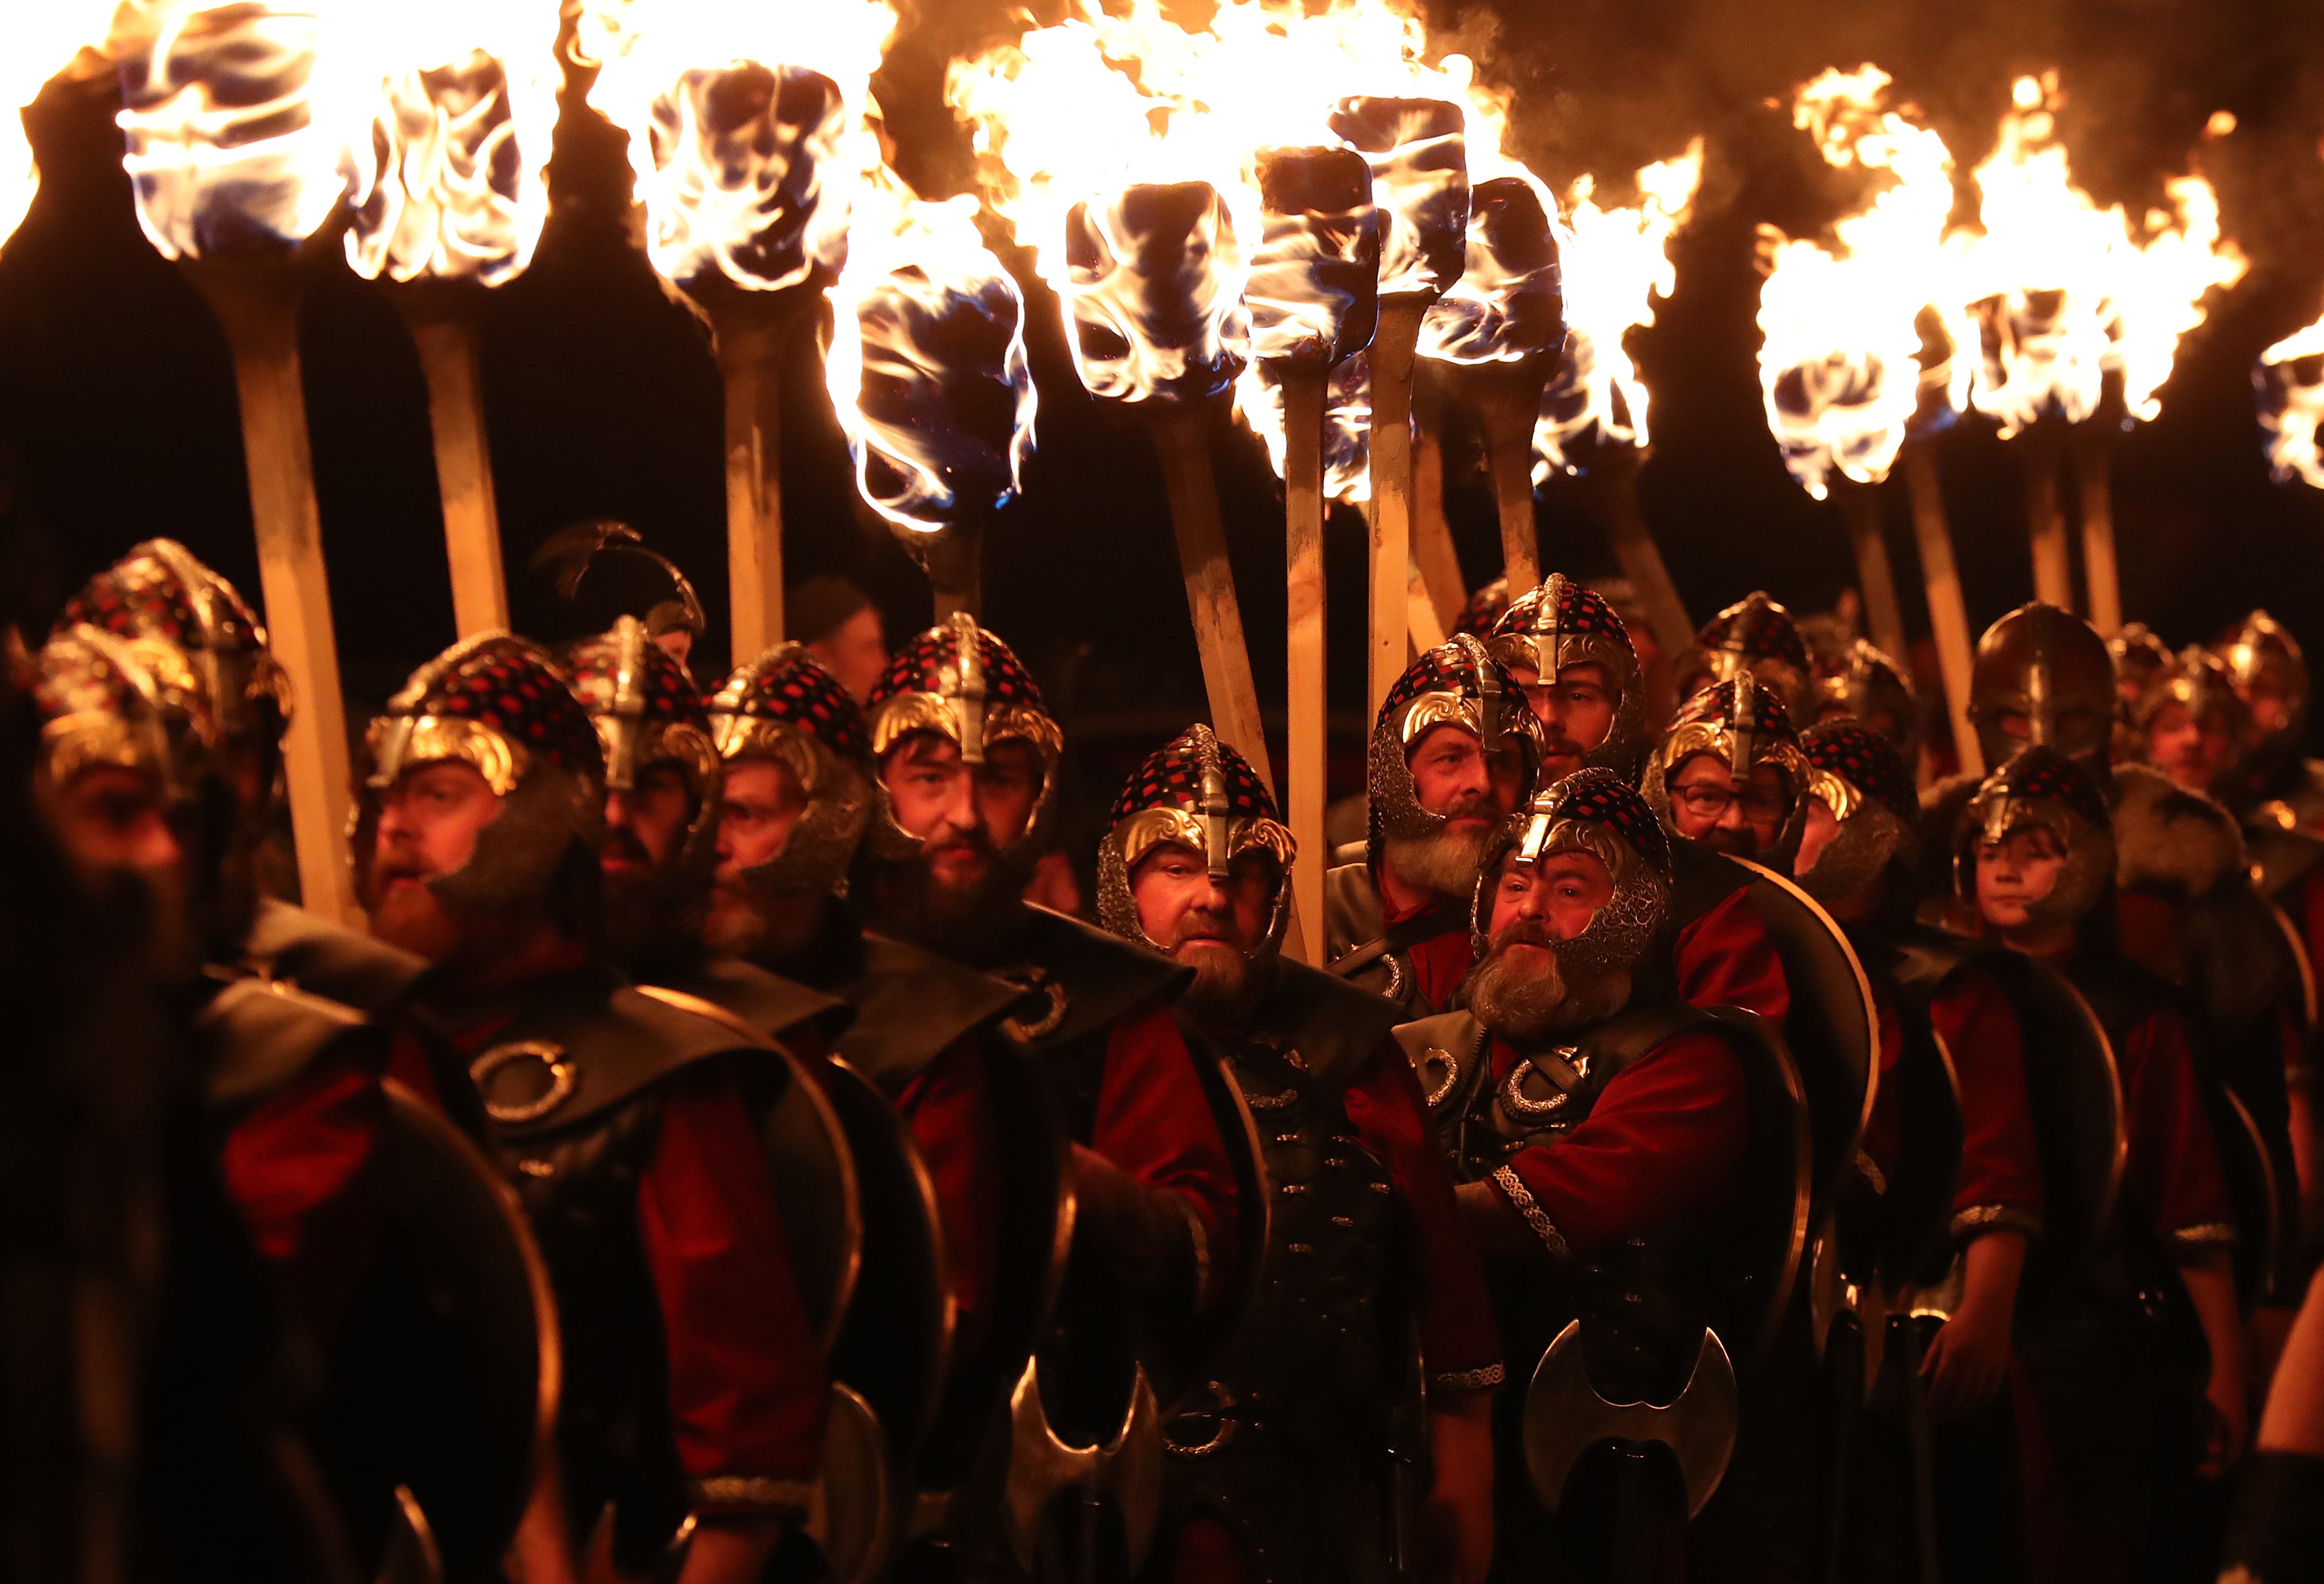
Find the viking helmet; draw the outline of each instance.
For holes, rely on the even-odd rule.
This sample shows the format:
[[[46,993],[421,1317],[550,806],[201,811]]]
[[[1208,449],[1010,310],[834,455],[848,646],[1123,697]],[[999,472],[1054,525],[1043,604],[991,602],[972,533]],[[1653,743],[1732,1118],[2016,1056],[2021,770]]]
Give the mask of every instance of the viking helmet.
[[[86,622],[66,627],[51,637],[34,661],[28,690],[42,732],[36,763],[36,784],[59,791],[92,769],[110,767],[130,770],[150,780],[167,806],[179,809],[193,801],[209,766],[215,734],[206,692],[184,650],[157,637],[125,637]]]
[[[1042,777],[1040,789],[1024,833],[1001,851],[1004,857],[1028,863],[1039,854],[1053,810],[1063,737],[1028,672],[1007,645],[963,612],[905,641],[870,695],[864,709],[874,763],[913,731],[932,731],[956,744],[964,763],[982,764],[990,747],[1006,741],[1021,741],[1033,751]],[[900,860],[917,854],[921,842],[898,825],[884,779],[875,773],[872,783],[876,807],[870,832],[872,854],[881,859]]]
[[[1669,839],[1644,798],[1630,784],[1606,768],[1591,765],[1538,792],[1508,825],[1503,844],[1483,867],[1471,901],[1472,951],[1480,962],[1489,953],[1496,880],[1505,861],[1529,867],[1559,852],[1586,851],[1604,863],[1614,882],[1614,896],[1580,935],[1557,944],[1560,965],[1590,973],[1628,968],[1644,954],[1665,916],[1673,875]]]
[[[1801,751],[1811,769],[1810,795],[1825,805],[1839,826],[1812,867],[1796,878],[1802,888],[1820,901],[1829,902],[1858,894],[1874,882],[1893,858],[1910,866],[1918,847],[1919,804],[1913,772],[1894,741],[1853,719],[1833,718],[1812,724],[1801,736]]]
[[[872,802],[870,737],[858,707],[834,677],[798,642],[786,642],[736,668],[709,701],[709,719],[715,749],[724,762],[765,758],[785,766],[798,780],[807,798],[807,806],[775,859],[743,872],[743,882],[762,893],[821,897],[833,891],[847,870],[865,827]]]
[[[1605,741],[1584,756],[1585,765],[1602,765],[1634,781],[1646,744],[1643,683],[1639,664],[1626,625],[1608,600],[1554,572],[1542,585],[1514,601],[1494,626],[1486,645],[1490,655],[1506,666],[1532,668],[1544,684],[1551,683],[1564,666],[1586,663],[1600,665],[1618,696],[1617,711]]]
[[[1814,670],[1808,648],[1787,608],[1771,599],[1764,591],[1756,591],[1741,601],[1722,610],[1700,630],[1691,649],[1681,656],[1674,671],[1683,691],[1698,690],[1708,682],[1728,683],[1748,676],[1775,690],[1795,716],[1807,714]]]
[[[2116,849],[2111,819],[2103,793],[2087,766],[2049,745],[2026,747],[1986,779],[1963,812],[1955,844],[1955,884],[1958,894],[1974,908],[1977,903],[1977,852],[1981,843],[1998,843],[2020,830],[2039,824],[2054,832],[2066,850],[2067,862],[2051,893],[2029,908],[2030,916],[2043,923],[2077,921],[2097,906],[2116,874]]]
[[[2255,695],[2264,688],[2281,696],[2283,706],[2283,724],[2263,732],[2255,723],[2245,762],[2237,769],[2236,778],[2247,796],[2260,794],[2304,748],[2310,683],[2301,648],[2290,632],[2262,610],[2255,610],[2216,648],[2226,662],[2233,686],[2250,712]]]
[[[1296,848],[1269,792],[1238,750],[1219,741],[1209,725],[1198,723],[1146,760],[1113,803],[1109,831],[1100,842],[1098,855],[1098,909],[1104,927],[1139,944],[1157,947],[1143,931],[1130,880],[1139,863],[1158,844],[1174,842],[1202,855],[1214,880],[1226,878],[1235,859],[1248,852],[1264,852],[1273,862],[1277,887],[1268,930],[1251,955],[1277,952],[1289,915],[1289,876]]]
[[[1738,787],[1760,764],[1774,764],[1781,771],[1792,807],[1770,852],[1787,862],[1805,822],[1805,800],[1812,778],[1788,712],[1780,696],[1766,684],[1740,678],[1705,688],[1683,705],[1647,760],[1641,786],[1645,799],[1674,833],[1667,780],[1690,757],[1711,752],[1726,763]]]
[[[1452,631],[1456,634],[1464,633],[1484,639],[1489,636],[1508,609],[1510,600],[1508,577],[1504,576],[1493,579],[1479,587],[1468,599],[1454,622]]]
[[[573,646],[567,658],[573,692],[587,713],[604,750],[605,789],[631,793],[641,773],[654,765],[674,764],[683,776],[694,807],[678,860],[682,866],[706,867],[717,835],[721,763],[712,743],[708,716],[686,669],[652,640],[643,621],[624,614],[609,631]]]
[[[1521,758],[1523,795],[1529,796],[1542,759],[1543,732],[1513,678],[1476,638],[1462,633],[1420,656],[1390,689],[1377,715],[1368,755],[1370,833],[1369,860],[1378,865],[1383,838],[1425,839],[1443,832],[1447,819],[1421,807],[1406,755],[1425,733],[1440,725],[1456,725],[1474,734],[1489,759],[1513,752]]]
[[[2113,663],[2103,640],[2087,622],[2058,607],[2031,602],[1994,622],[1978,641],[1972,672],[1969,711],[1987,764],[2001,764],[2028,744],[2052,747],[2098,769],[2107,763],[2116,702]],[[2021,738],[2004,730],[2004,717],[2023,716],[2027,734]]]
[[[1815,684],[1819,719],[1840,716],[1870,725],[1878,717],[1885,715],[1894,725],[1880,734],[1901,754],[1909,758],[1916,753],[1919,736],[1918,698],[1897,661],[1867,640],[1856,639],[1822,668]]]
[[[371,768],[358,801],[354,853],[361,882],[375,842],[383,799],[403,776],[429,763],[457,760],[475,768],[501,799],[500,813],[480,835],[474,853],[459,870],[428,881],[447,906],[467,909],[506,907],[540,895],[576,846],[593,857],[602,840],[605,766],[602,744],[567,675],[540,646],[506,632],[488,632],[463,640],[420,667],[372,722],[366,737]]]

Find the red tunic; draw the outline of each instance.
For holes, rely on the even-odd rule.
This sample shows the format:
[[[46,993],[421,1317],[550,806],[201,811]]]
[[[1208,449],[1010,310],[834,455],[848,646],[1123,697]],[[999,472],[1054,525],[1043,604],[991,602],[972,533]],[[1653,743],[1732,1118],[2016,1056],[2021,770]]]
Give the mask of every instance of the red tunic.
[[[1170,1006],[1157,999],[1125,1015],[1109,1031],[1106,1059],[1090,1147],[1145,1186],[1182,1195],[1200,1223],[1204,1243],[1197,1263],[1204,1274],[1203,1299],[1214,1298],[1234,1267],[1240,1229],[1237,1181],[1207,1095]]]
[[[1390,1040],[1344,1093],[1343,1105],[1351,1128],[1364,1148],[1384,1160],[1416,1224],[1420,1266],[1417,1322],[1432,1391],[1490,1391],[1502,1380],[1501,1347],[1474,1238],[1459,1211],[1444,1152],[1429,1123],[1416,1078],[1400,1047]]]
[[[1748,900],[1748,882],[1676,932],[1674,948],[1680,998],[1696,1007],[1732,1006],[1751,1011],[1781,1027],[1788,1014],[1790,999],[1787,980],[1773,939]]]
[[[2006,995],[1991,976],[1971,966],[1950,975],[1930,1004],[1931,1018],[1951,1056],[1960,1091],[1963,1128],[1960,1176],[1954,1203],[1953,1233],[1963,1241],[1991,1230],[2038,1231],[2043,1207],[2039,1155],[2025,1085],[2021,1030]]]
[[[974,1349],[989,1323],[1001,1207],[998,1193],[999,1165],[993,1152],[994,1130],[983,1056],[972,1041],[963,1039],[938,1054],[907,1083],[895,1103],[930,1174],[940,1211],[948,1272],[956,1309],[954,1350],[961,1353]]]
[[[1731,1196],[1748,1145],[1748,1105],[1742,1066],[1729,1043],[1713,1033],[1697,1031],[1679,1035],[1656,1046],[1607,1083],[1586,1119],[1560,1138],[1522,1150],[1508,1164],[1568,1250],[1578,1257],[1710,1211]],[[1498,1037],[1490,1044],[1494,1080],[1503,1080],[1521,1058]]]
[[[1413,944],[1404,953],[1411,964],[1416,990],[1431,1007],[1443,1010],[1457,1006],[1459,994],[1473,964],[1472,940],[1467,919],[1462,916],[1440,933]],[[1382,898],[1383,930],[1391,929],[1442,904],[1432,901],[1405,908],[1393,907]]]
[[[2232,1212],[2225,1192],[2217,1145],[2199,1087],[2185,1025],[2174,1011],[2158,1010],[2138,1024],[2117,1047],[2129,1137],[2124,1187],[2128,1208],[2180,1252],[2190,1256],[2233,1241]]]

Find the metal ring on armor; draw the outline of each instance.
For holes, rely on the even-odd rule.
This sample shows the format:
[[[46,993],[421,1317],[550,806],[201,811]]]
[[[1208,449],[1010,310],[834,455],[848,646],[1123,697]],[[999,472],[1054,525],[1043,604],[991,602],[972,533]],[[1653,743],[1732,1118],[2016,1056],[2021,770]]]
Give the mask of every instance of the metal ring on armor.
[[[553,1113],[569,1099],[577,1086],[576,1068],[564,1058],[563,1047],[548,1041],[523,1040],[495,1046],[472,1061],[469,1071],[489,1118],[499,1123],[519,1125],[532,1122]],[[492,1076],[515,1062],[529,1059],[539,1062],[548,1073],[548,1089],[534,1100],[515,1104],[498,1103],[490,1099],[487,1086]]]
[[[1030,994],[1040,993],[1047,998],[1046,1008],[1038,1018],[1013,1016],[1002,1020],[1000,1027],[1009,1038],[1024,1045],[1047,1037],[1061,1027],[1070,1010],[1070,999],[1063,985],[1052,979],[1047,971],[1035,965],[995,971],[993,976]]]
[[[1525,1095],[1521,1087],[1527,1074],[1539,1070],[1531,1058],[1523,1058],[1514,1066],[1500,1086],[1498,1097],[1502,1104],[1513,1116],[1522,1119],[1545,1118],[1566,1108],[1572,1095],[1562,1090],[1557,1091],[1548,1100],[1536,1101]],[[1576,1066],[1577,1076],[1586,1077],[1575,1047],[1561,1047],[1557,1053],[1561,1058]]]
[[[1416,1073],[1425,1085],[1430,1082],[1428,1069],[1431,1064],[1441,1064],[1444,1073],[1443,1081],[1428,1090],[1425,1095],[1425,1106],[1433,1112],[1449,1097],[1459,1078],[1460,1069],[1451,1054],[1440,1047],[1431,1046],[1413,1064]]]

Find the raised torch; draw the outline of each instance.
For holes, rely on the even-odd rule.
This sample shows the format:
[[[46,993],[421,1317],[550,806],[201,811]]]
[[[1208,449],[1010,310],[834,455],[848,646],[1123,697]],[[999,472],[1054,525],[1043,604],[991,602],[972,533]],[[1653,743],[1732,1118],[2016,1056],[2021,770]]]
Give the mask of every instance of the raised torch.
[[[318,271],[328,267],[351,201],[364,195],[346,108],[324,93],[345,19],[238,1],[163,0],[124,12],[112,46],[121,76],[125,154],[141,226],[158,251],[182,263],[213,309],[234,357],[269,640],[296,691],[285,745],[285,766],[303,904],[324,916],[359,921],[348,861],[346,815],[351,806],[349,753],[297,344],[300,308]]]
[[[1244,292],[1250,320],[1251,380],[1261,387],[1243,405],[1262,407],[1279,417],[1279,463],[1286,491],[1288,813],[1299,859],[1293,876],[1294,903],[1306,948],[1319,966],[1323,948],[1323,879],[1330,858],[1324,834],[1326,751],[1325,591],[1323,538],[1327,508],[1327,415],[1333,371],[1371,341],[1377,319],[1379,227],[1369,161],[1353,149],[1309,146],[1262,149],[1256,162],[1264,231]]]

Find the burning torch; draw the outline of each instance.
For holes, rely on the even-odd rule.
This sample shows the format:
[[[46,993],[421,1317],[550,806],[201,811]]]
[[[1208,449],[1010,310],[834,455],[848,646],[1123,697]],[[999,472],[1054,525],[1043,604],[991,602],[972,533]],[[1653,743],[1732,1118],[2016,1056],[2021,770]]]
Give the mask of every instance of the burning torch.
[[[1295,866],[1294,903],[1308,949],[1319,966],[1323,950],[1323,885],[1328,851],[1324,834],[1326,743],[1325,589],[1323,547],[1326,506],[1327,411],[1333,371],[1371,341],[1378,318],[1379,215],[1373,204],[1370,163],[1352,149],[1312,146],[1265,149],[1256,158],[1264,232],[1244,292],[1251,326],[1252,378],[1272,387],[1280,406],[1286,504],[1287,601],[1288,809],[1293,839],[1308,860]]]
[[[269,639],[297,694],[285,743],[285,763],[303,903],[325,916],[357,922],[344,816],[351,804],[349,755],[298,349],[299,309],[364,189],[349,106],[368,106],[344,78],[349,58],[342,15],[210,0],[155,0],[125,14],[112,47],[121,76],[125,156],[141,226],[160,253],[182,263],[217,318],[234,358]]]
[[[1418,349],[1421,356],[1443,364],[1454,391],[1476,410],[1481,422],[1494,484],[1508,585],[1515,595],[1541,581],[1540,553],[1535,527],[1532,474],[1534,429],[1543,391],[1566,339],[1554,202],[1529,176],[1510,175],[1481,180],[1473,188],[1463,276],[1428,310]]]
[[[1374,201],[1384,219],[1379,276],[1379,323],[1370,351],[1371,596],[1368,698],[1382,699],[1406,668],[1407,631],[1414,616],[1413,563],[1415,476],[1412,424],[1415,359],[1424,320],[1433,301],[1462,276],[1471,204],[1464,115],[1460,106],[1436,99],[1353,96],[1342,99],[1330,116],[1331,132],[1367,156],[1372,170]]]
[[[2261,355],[2253,373],[2261,425],[2268,435],[2267,452],[2273,479],[2288,483],[2296,477],[2312,487],[2324,489],[2324,453],[2319,453],[2319,424],[2324,424],[2324,318],[2270,346]]]
[[[406,0],[376,14],[399,34],[385,49],[371,142],[378,163],[369,198],[355,211],[346,240],[348,261],[357,273],[380,282],[413,335],[428,390],[456,628],[463,637],[509,626],[508,604],[481,382],[480,319],[487,291],[523,272],[545,222],[548,202],[544,173],[556,116],[555,16],[540,8],[508,7],[479,15],[467,0]]]
[[[864,150],[867,87],[895,24],[894,12],[870,0],[787,0],[752,7],[699,6],[673,0],[583,0],[572,51],[597,71],[588,98],[625,133],[644,210],[647,253],[660,279],[709,324],[724,390],[733,654],[748,658],[780,639],[784,628],[779,439],[783,363],[814,300],[841,273],[846,256],[849,209],[856,177],[877,162]]]

